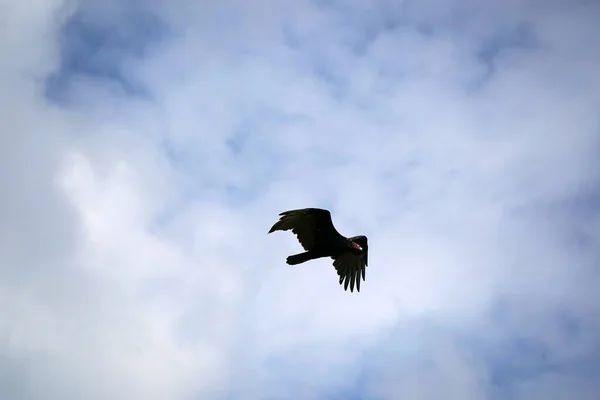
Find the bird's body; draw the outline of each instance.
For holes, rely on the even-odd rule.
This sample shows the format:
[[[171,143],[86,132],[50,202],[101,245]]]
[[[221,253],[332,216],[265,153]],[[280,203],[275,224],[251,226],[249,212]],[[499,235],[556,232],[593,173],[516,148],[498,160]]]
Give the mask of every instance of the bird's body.
[[[291,210],[280,213],[280,218],[268,232],[291,230],[297,237],[305,252],[289,256],[286,261],[290,265],[300,264],[311,260],[326,257],[330,257],[335,260],[333,264],[337,271],[340,278],[339,283],[343,283],[346,291],[349,285],[352,292],[356,283],[357,291],[360,291],[360,279],[365,280],[365,271],[368,260],[368,242],[366,236],[357,236],[348,238],[340,234],[333,225],[330,212],[323,209],[311,208]]]

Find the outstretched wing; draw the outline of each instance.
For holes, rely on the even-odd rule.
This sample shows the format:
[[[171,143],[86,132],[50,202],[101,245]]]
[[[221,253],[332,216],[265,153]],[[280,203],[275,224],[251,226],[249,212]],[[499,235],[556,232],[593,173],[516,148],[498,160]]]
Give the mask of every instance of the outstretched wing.
[[[290,210],[280,213],[280,217],[279,221],[275,223],[268,233],[271,233],[278,230],[284,231],[291,230],[297,237],[300,243],[307,252],[315,247],[315,245],[327,243],[338,240],[341,236],[333,225],[330,212],[327,210],[315,208],[307,208],[305,209]]]
[[[344,283],[344,290],[346,290],[350,287],[352,293],[356,284],[357,292],[360,292],[360,286],[361,276],[363,281],[365,280],[366,269],[368,262],[368,242],[366,236],[359,236],[350,239],[362,247],[363,251],[359,254],[356,254],[350,251],[345,252],[334,258],[334,262],[333,264],[337,271],[340,285]]]

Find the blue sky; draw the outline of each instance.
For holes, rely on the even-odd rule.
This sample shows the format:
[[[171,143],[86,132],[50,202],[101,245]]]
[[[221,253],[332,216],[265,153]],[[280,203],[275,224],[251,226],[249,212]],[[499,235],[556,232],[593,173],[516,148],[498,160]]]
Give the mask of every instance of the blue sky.
[[[51,2],[2,5],[8,16],[0,26],[0,160],[3,194],[0,204],[0,294],[4,304],[0,327],[0,398],[29,400],[43,398],[80,399],[375,399],[591,399],[600,397],[600,310],[597,299],[600,265],[600,75],[598,6],[591,2],[374,1],[223,2],[213,5],[189,1]],[[292,234],[265,234],[283,210],[311,206],[331,209],[336,227],[347,236],[362,234],[369,236],[369,265],[360,294],[344,292],[329,259],[291,267],[284,260],[300,248]]]

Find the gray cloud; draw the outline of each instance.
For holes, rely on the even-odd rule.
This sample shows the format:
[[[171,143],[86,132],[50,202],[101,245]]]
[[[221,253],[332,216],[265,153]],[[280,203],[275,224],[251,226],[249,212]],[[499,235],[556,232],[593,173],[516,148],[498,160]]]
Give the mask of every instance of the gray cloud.
[[[0,322],[0,395],[9,399],[206,398],[490,398],[594,398],[597,388],[597,334],[598,206],[599,94],[596,5],[512,1],[498,5],[469,2],[379,2],[376,7],[357,3],[221,3],[217,6],[179,1],[170,3],[140,2],[121,8],[112,3],[81,2],[72,10],[61,4],[12,6],[2,30],[0,177],[4,193],[0,202],[0,293],[5,305]],[[368,277],[359,296],[341,291],[331,264],[325,260],[293,268],[283,262],[297,247],[293,236],[265,234],[279,211],[302,206],[330,207],[340,232],[370,236]]]

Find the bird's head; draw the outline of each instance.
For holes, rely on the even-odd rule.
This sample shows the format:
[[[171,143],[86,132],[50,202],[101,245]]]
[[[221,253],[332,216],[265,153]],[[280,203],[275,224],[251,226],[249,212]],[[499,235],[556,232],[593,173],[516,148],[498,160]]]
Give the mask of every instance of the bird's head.
[[[362,251],[363,249],[362,247],[353,241],[351,241],[351,246],[355,249],[359,251]]]

